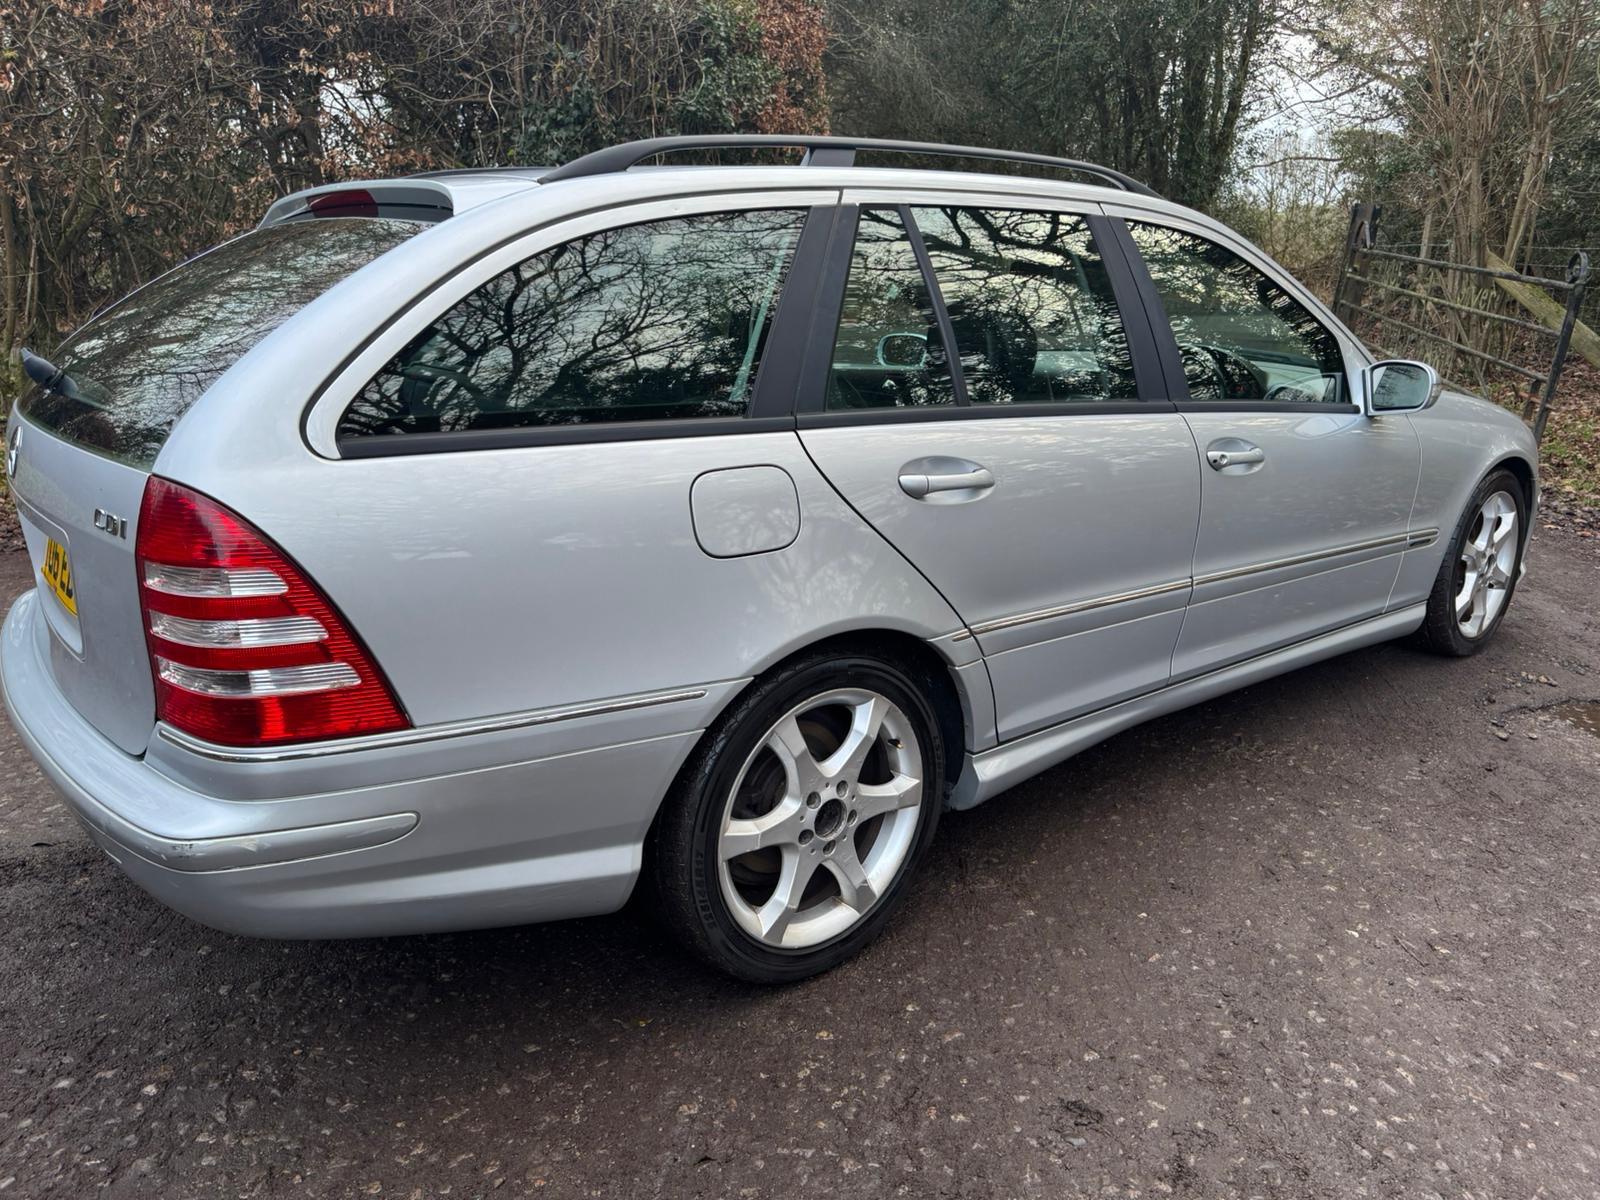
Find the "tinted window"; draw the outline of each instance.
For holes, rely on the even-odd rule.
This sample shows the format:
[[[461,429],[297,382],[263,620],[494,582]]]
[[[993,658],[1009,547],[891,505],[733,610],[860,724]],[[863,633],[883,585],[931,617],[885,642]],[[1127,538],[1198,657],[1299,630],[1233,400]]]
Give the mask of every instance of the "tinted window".
[[[1201,401],[1347,402],[1342,358],[1336,337],[1278,284],[1227,249],[1196,234],[1130,221],[1128,227],[1152,276],[1180,348],[1191,399]]]
[[[774,305],[805,215],[801,210],[712,213],[606,230],[541,253],[496,276],[419,333],[362,389],[340,421],[340,437],[606,422],[739,416],[746,411]]]
[[[935,319],[929,292],[904,224],[895,209],[864,209],[860,214],[849,275],[833,355],[827,399],[828,409],[848,410],[954,404],[954,392],[946,352]]]
[[[296,311],[354,271],[423,228],[411,222],[364,219],[321,219],[268,227],[232,241],[169,272],[86,325],[50,357],[72,380],[78,398],[35,390],[23,400],[21,411],[28,419],[83,447],[142,468],[149,468],[174,425],[202,393],[242,355]]]
[[[1128,343],[1105,268],[1084,219],[1069,214],[965,208],[917,208],[913,210],[950,322],[971,403],[1048,403],[1129,400],[1137,398]]]

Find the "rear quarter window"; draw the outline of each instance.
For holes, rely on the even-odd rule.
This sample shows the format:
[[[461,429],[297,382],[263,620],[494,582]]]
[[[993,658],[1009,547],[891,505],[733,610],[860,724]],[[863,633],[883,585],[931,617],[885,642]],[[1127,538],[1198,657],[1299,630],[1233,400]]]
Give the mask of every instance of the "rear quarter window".
[[[147,470],[180,417],[242,355],[301,308],[341,280],[426,226],[410,221],[332,218],[283,224],[252,232],[187,262],[124,299],[73,334],[50,358],[72,379],[78,396],[35,388],[23,397],[20,412],[31,422],[84,449]]]
[[[340,419],[339,440],[521,428],[742,416],[747,411],[775,307],[806,215],[802,209],[710,213],[612,228],[543,251],[499,274],[431,322],[362,388]]]

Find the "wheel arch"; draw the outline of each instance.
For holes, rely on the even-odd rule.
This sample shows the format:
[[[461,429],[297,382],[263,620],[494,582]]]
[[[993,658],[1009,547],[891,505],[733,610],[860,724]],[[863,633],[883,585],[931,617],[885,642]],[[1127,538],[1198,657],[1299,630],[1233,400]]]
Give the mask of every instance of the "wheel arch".
[[[1537,483],[1537,472],[1535,467],[1527,458],[1520,454],[1508,454],[1496,461],[1484,475],[1503,469],[1510,471],[1522,485],[1526,511],[1529,515],[1528,528],[1524,533],[1525,539],[1531,531],[1532,516],[1536,501]]]
[[[865,627],[831,633],[802,644],[761,665],[743,686],[727,695],[705,727],[708,732],[758,683],[797,659],[821,653],[859,654],[888,661],[928,682],[927,698],[938,720],[945,761],[947,794],[963,771],[968,749],[982,733],[982,724],[993,724],[993,701],[981,656],[965,666],[973,678],[970,690],[957,668],[963,665],[951,662],[932,642],[904,630],[885,627]],[[693,754],[689,755],[666,795],[676,790],[684,771],[688,770]],[[987,694],[968,694],[981,689]]]
[[[776,670],[795,658],[820,652],[853,653],[887,660],[921,678],[929,685],[927,699],[939,723],[945,759],[945,783],[947,791],[961,774],[967,747],[973,741],[970,725],[973,704],[951,663],[931,643],[910,633],[889,629],[864,629],[835,634],[809,644],[771,665],[767,671]],[[988,687],[986,671],[983,686]]]

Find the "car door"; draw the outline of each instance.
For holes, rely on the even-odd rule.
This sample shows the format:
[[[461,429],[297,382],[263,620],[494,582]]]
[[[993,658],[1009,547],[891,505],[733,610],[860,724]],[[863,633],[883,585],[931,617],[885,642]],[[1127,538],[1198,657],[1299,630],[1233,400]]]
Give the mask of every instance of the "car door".
[[[804,447],[840,494],[942,592],[978,641],[993,681],[1000,738],[1010,738],[1165,684],[1187,597],[1199,497],[1198,456],[1185,422],[1163,398],[1148,325],[1119,258],[1104,257],[1104,223],[1096,208],[1001,197],[956,198],[940,193],[905,195],[847,191],[830,263],[833,287],[814,324],[813,356],[800,389],[798,423]]]
[[[1172,663],[1174,679],[1190,676],[1383,613],[1404,551],[1420,535],[1408,525],[1420,471],[1420,444],[1404,416],[1366,416],[1357,400],[1365,354],[1300,287],[1243,243],[1193,222],[1139,215],[1134,209],[1120,226],[1163,349],[1169,389],[1201,452],[1201,515],[1193,562],[1194,589]]]

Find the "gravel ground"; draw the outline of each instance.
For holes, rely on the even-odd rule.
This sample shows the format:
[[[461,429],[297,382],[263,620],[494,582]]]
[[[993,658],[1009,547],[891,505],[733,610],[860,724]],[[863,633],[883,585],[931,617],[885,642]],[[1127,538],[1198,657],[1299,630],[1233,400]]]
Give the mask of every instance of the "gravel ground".
[[[1600,1195],[1600,981],[1596,935],[1600,909],[1600,718],[1586,728],[1579,702],[1600,699],[1600,546],[1548,528],[1540,533],[1517,605],[1490,651],[1451,663],[1396,645],[1355,653],[1129,732],[972,813],[948,815],[923,880],[883,940],[834,974],[784,991],[749,990],[687,965],[641,913],[494,933],[322,944],[253,942],[211,932],[159,908],[93,850],[6,729],[0,744],[0,1195],[11,1196],[956,1196],[1571,1197]],[[27,587],[25,560],[0,558],[0,595]]]

